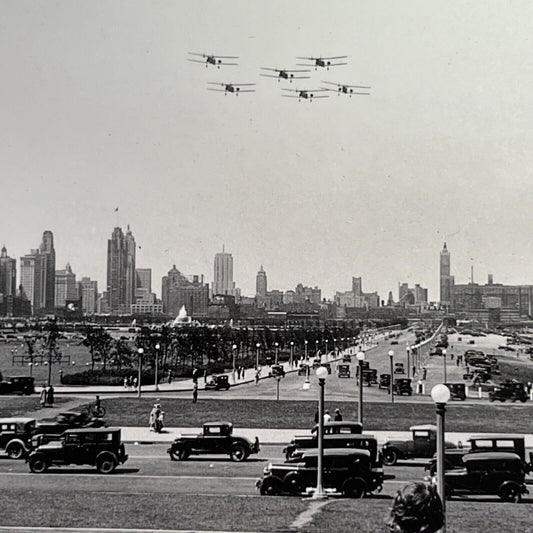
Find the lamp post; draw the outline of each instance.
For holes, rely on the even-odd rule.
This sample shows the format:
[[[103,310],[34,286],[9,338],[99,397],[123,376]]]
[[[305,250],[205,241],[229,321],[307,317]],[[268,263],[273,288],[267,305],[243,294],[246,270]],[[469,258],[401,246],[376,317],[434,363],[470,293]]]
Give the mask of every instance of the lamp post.
[[[160,345],[158,342],[155,346],[156,353],[155,354],[155,390],[157,391],[159,390],[158,383],[158,363],[159,355]]]
[[[306,383],[309,383],[310,371],[309,365],[308,348],[308,341],[306,340],[304,340],[305,353],[306,369]]]
[[[278,362],[278,351],[279,343],[277,342],[274,343],[275,347],[275,363],[277,366]]]
[[[365,353],[361,351],[357,353],[358,366],[359,374],[359,391],[358,414],[358,422],[363,425],[363,367],[363,363],[365,359]]]
[[[290,365],[291,369],[293,365],[294,351],[294,343],[295,342],[291,341],[290,346]]]
[[[327,497],[324,491],[322,482],[323,474],[323,467],[324,445],[323,437],[324,431],[324,393],[326,377],[328,373],[326,367],[319,366],[316,370],[316,374],[319,384],[319,401],[318,432],[317,483],[316,489],[312,499],[324,499]]]
[[[234,385],[236,381],[235,376],[235,372],[236,354],[237,348],[238,348],[236,344],[233,344],[232,347],[232,369],[233,379]]]
[[[256,356],[256,361],[255,370],[257,371],[259,368],[259,352],[261,344],[260,343],[256,343],[256,349],[257,347]]]
[[[409,345],[406,346],[407,364],[407,377],[409,380],[410,376],[410,349]]]
[[[326,361],[328,356],[329,355],[328,348],[328,340],[326,337],[325,341],[325,345]]]
[[[393,379],[393,367],[394,351],[392,350],[391,349],[388,353],[390,360],[390,399],[391,403],[394,403]]]
[[[137,397],[141,399],[141,387],[142,367],[142,358],[144,351],[145,350],[141,347],[137,349],[138,355],[138,393]]]
[[[319,341],[317,338],[315,341],[315,358],[319,357],[318,356],[319,348]]]
[[[335,358],[337,353],[336,343],[337,339],[335,337],[333,340],[333,352]]]
[[[442,384],[438,384],[433,387],[431,391],[431,396],[436,405],[437,423],[437,490],[442,502],[443,510],[445,513],[445,480],[444,476],[445,472],[444,467],[445,439],[444,441],[445,429],[445,419],[446,405],[450,398],[450,391],[446,385]]]

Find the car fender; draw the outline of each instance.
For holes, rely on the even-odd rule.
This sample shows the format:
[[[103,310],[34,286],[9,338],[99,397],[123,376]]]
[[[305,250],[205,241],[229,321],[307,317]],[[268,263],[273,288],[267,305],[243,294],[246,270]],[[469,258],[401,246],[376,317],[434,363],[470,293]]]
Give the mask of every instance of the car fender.
[[[26,452],[29,452],[31,448],[28,445],[25,441],[19,438],[13,438],[6,444],[5,449],[5,450],[9,449],[7,448],[14,443],[18,443],[19,444],[23,447]]]
[[[102,456],[111,455],[113,458],[117,464],[119,463],[117,455],[113,452],[108,450],[104,450],[100,452],[99,452],[95,459],[97,463]]]
[[[393,450],[396,454],[399,460],[400,459],[405,459],[405,452],[406,452],[401,445],[403,443],[395,443],[389,442],[391,443],[385,443],[382,448],[382,453],[384,453],[388,450]]]

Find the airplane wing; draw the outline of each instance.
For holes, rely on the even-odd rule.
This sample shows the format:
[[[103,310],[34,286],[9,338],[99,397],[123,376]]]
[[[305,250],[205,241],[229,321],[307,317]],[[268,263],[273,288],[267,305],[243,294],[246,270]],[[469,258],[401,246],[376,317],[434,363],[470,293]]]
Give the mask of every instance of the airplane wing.
[[[220,61],[219,65],[223,65],[226,66],[231,65],[236,66],[239,64],[237,63],[221,62]]]
[[[227,92],[223,89],[217,89],[208,87],[207,90],[211,91],[220,92]]]
[[[367,86],[361,86],[342,84],[336,83],[323,80],[322,83],[323,83],[336,86],[340,88],[345,87],[350,88],[367,89],[371,89],[371,87]]]
[[[235,87],[251,86],[255,86],[257,84],[253,83],[231,83],[230,85],[234,86]]]
[[[328,59],[326,60],[333,59],[345,59],[349,56],[338,56],[334,57],[322,57],[318,59]]]
[[[337,66],[346,65],[349,63],[344,62],[342,63],[332,63],[326,66],[330,67]]]
[[[213,57],[217,58],[218,59],[237,59],[240,57],[236,56],[228,56],[214,55]]]
[[[207,82],[208,85],[214,85],[223,86],[223,88],[226,84],[218,82]]]
[[[240,93],[251,92],[255,92],[257,91],[253,89],[249,89],[241,90],[239,88],[238,92]]]
[[[279,75],[267,74],[265,74],[261,73],[260,76],[267,77],[275,78],[279,78]]]
[[[322,59],[323,58],[313,57],[296,57],[296,59],[298,59],[309,60],[314,61],[318,59]]]
[[[281,94],[282,97],[296,98],[300,98],[299,96],[295,95],[293,95]]]
[[[205,64],[206,62],[202,60],[198,60],[189,58],[187,58],[188,61],[200,63]]]
[[[316,96],[314,95],[313,94],[312,99],[317,98],[329,98],[329,95],[320,95]]]
[[[354,91],[352,92],[346,93],[342,93],[342,94],[353,95],[370,95],[370,93],[362,92],[358,92]],[[340,92],[339,90],[330,88],[323,88],[323,90],[324,90],[341,94]]]
[[[281,69],[276,69],[264,67],[261,67],[262,70],[265,70],[275,72],[279,72],[277,73],[281,72]]]

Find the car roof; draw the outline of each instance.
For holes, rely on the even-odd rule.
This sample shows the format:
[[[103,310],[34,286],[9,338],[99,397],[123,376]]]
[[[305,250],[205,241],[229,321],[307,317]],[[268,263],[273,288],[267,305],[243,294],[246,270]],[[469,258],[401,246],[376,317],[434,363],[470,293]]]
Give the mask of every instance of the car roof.
[[[435,425],[429,424],[424,424],[420,425],[414,425],[409,428],[410,431],[417,430],[425,430],[436,431],[437,429]]]
[[[485,460],[511,460],[509,459],[518,460],[522,461],[517,454],[508,452],[485,452],[483,453],[477,453],[467,454],[463,456],[463,462],[467,463],[466,462],[478,460],[480,461]]]
[[[99,433],[118,432],[122,429],[118,427],[102,427],[100,428],[72,428],[68,429],[63,433]]]
[[[370,457],[370,451],[362,449],[352,448],[327,448],[323,450],[324,456],[349,456],[354,455]],[[302,458],[306,457],[317,456],[319,449],[306,449],[302,454]]]
[[[215,421],[213,422],[207,422],[203,424],[203,427],[208,426],[216,426],[227,425],[232,426],[234,425],[230,422],[226,421]]]
[[[31,422],[36,420],[34,418],[22,417],[9,417],[7,418],[0,418],[0,423],[26,423]]]
[[[469,441],[473,440],[490,439],[507,440],[514,439],[523,439],[526,437],[522,434],[479,434],[477,435],[473,435],[467,440]]]
[[[360,423],[355,421],[346,420],[340,421],[333,421],[333,420],[328,422],[324,422],[324,427],[330,427],[347,426],[351,427],[352,426],[357,426],[362,428],[364,426]],[[318,424],[316,424],[315,427],[318,427]]]

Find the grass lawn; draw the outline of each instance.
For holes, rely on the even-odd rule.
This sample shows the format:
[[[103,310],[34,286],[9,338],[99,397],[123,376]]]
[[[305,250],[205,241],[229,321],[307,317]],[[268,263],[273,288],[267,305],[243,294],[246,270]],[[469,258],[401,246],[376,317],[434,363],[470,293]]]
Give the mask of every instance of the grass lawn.
[[[0,396],[0,417],[7,417],[22,416],[29,412],[40,410],[40,400],[39,395],[34,395],[32,396]],[[57,397],[56,395],[54,402],[54,407],[70,402],[72,399],[65,397]]]
[[[205,421],[229,420],[238,427],[259,428],[308,428],[313,425],[316,406],[315,402],[299,401],[231,400],[200,399],[196,405],[187,399],[165,398],[162,402],[162,407],[165,412],[165,426],[170,427],[200,427]],[[531,432],[530,418],[533,414],[533,406],[520,404],[466,405],[456,402],[448,406],[447,411],[446,427],[448,431],[490,432]],[[365,403],[365,430],[407,430],[410,425],[434,421],[436,417],[433,404],[389,403]],[[145,426],[153,403],[153,398],[114,398],[103,401],[107,411],[106,419],[110,425],[127,426]],[[352,402],[326,402],[326,406],[331,412],[338,406],[346,419],[356,419],[356,404]]]

